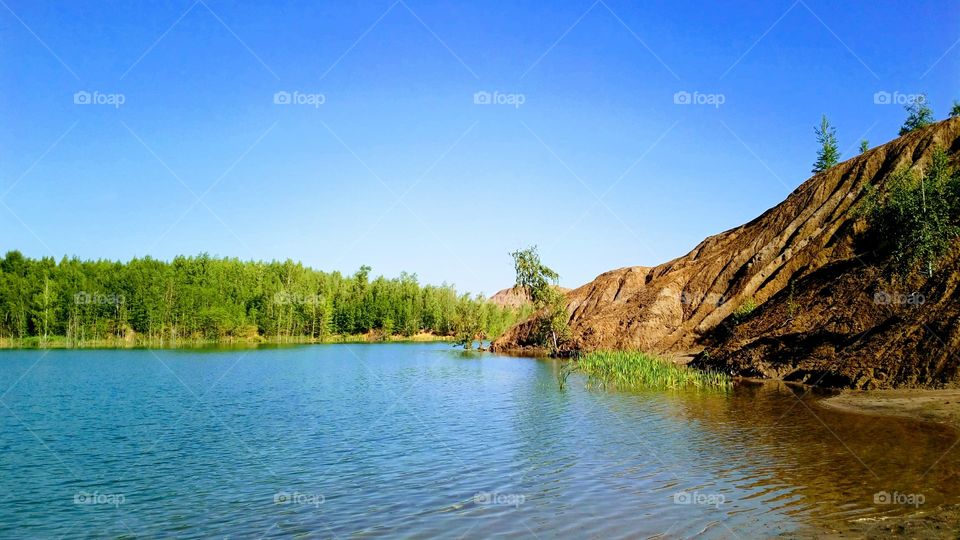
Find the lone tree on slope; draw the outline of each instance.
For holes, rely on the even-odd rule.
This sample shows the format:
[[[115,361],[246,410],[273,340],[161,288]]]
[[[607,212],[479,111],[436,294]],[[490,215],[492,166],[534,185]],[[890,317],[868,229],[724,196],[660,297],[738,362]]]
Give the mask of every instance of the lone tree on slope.
[[[817,158],[812,170],[813,173],[818,173],[830,168],[838,163],[840,154],[838,148],[836,133],[836,129],[830,125],[825,114],[822,118],[820,126],[815,128],[815,132],[817,136],[817,140],[821,147],[818,151]]]

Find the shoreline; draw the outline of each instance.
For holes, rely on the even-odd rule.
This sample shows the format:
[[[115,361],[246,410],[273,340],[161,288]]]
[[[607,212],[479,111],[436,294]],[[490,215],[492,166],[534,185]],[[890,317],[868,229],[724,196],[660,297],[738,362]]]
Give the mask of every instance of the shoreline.
[[[252,348],[268,346],[323,344],[397,343],[416,343],[449,342],[455,341],[453,336],[444,336],[427,333],[421,333],[410,336],[395,335],[385,339],[371,334],[337,335],[324,339],[304,337],[266,337],[219,339],[203,339],[189,338],[172,340],[168,339],[146,339],[136,338],[132,339],[114,338],[79,341],[74,341],[62,336],[51,336],[46,341],[36,337],[26,338],[0,338],[0,350],[44,350],[59,349],[63,350],[128,349],[179,349],[229,347]]]
[[[960,389],[886,389],[861,391],[845,390],[839,394],[819,400],[818,405],[840,411],[875,416],[883,416],[904,418],[947,426],[956,431],[960,431]]]

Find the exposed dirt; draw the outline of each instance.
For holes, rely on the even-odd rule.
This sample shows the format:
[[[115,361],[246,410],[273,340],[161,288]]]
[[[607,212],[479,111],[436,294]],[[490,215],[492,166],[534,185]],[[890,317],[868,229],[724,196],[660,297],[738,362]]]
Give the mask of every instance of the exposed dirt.
[[[960,390],[951,389],[945,390],[934,390],[898,389],[896,390],[846,391],[836,396],[821,400],[818,404],[822,406],[862,414],[906,417],[924,421],[946,424],[960,431]]]
[[[488,299],[489,302],[502,307],[507,307],[518,308],[532,302],[522,289],[515,286],[510,288],[500,290]],[[564,294],[571,290],[560,286],[555,288]]]
[[[567,346],[570,350],[633,349],[663,353],[701,351],[693,365],[724,370],[741,375],[856,388],[955,386],[960,372],[960,261],[956,255],[930,279],[919,277],[907,282],[891,282],[883,277],[883,262],[876,260],[864,234],[865,224],[855,210],[869,184],[883,190],[888,176],[899,167],[923,168],[929,162],[932,149],[939,144],[956,160],[960,151],[960,118],[954,118],[904,136],[840,164],[803,182],[785,201],[744,225],[706,239],[688,254],[656,267],[628,267],[608,272],[567,294],[572,340]],[[529,320],[514,327],[492,345],[494,350],[513,352],[534,347]],[[751,303],[757,306],[748,316],[735,315],[738,309]]]

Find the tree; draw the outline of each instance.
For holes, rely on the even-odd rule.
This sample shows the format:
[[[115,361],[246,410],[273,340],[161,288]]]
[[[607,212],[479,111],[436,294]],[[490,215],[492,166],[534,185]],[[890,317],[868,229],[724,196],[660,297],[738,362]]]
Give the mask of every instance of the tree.
[[[955,117],[960,116],[960,101],[954,100],[953,103],[949,116],[952,118]]]
[[[815,131],[820,148],[817,153],[817,159],[811,171],[815,174],[826,170],[832,167],[838,163],[840,154],[839,153],[836,133],[836,129],[830,125],[827,117],[823,114],[820,126],[815,128]]]
[[[900,275],[907,275],[921,265],[930,277],[940,258],[947,253],[960,236],[960,175],[949,165],[947,153],[941,147],[933,151],[931,164],[924,173],[918,174],[909,169],[898,169],[888,181],[889,187],[888,192],[882,195],[874,188],[870,188],[864,203],[865,215],[881,252],[892,260],[892,268]]]
[[[564,295],[558,290],[557,281],[559,276],[556,272],[541,263],[536,246],[510,253],[514,260],[516,275],[516,286],[524,292],[532,301],[536,311],[534,323],[537,329],[536,338],[540,345],[549,347],[554,354],[559,352],[563,344],[569,337],[568,317]]]
[[[927,104],[927,100],[925,94],[918,94],[904,107],[908,113],[908,117],[899,132],[900,137],[915,130],[928,126],[934,122],[933,111]]]
[[[869,148],[869,142],[867,139],[863,139],[860,143],[859,149],[861,154],[866,152]]]
[[[481,318],[481,307],[478,303],[471,301],[469,294],[465,294],[460,299],[455,310],[455,344],[462,345],[465,350],[472,349],[474,341],[480,339],[482,348],[482,332],[483,328]]]

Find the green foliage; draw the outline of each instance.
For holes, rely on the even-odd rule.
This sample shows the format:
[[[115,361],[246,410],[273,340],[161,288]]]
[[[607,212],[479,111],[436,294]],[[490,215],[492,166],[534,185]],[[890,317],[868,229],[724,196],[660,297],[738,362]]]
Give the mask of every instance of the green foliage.
[[[32,260],[13,250],[0,260],[0,339],[52,338],[59,335],[74,343],[131,338],[163,343],[178,340],[225,340],[263,338],[326,341],[338,336],[374,333],[386,338],[399,333],[409,337],[421,331],[451,337],[457,330],[457,313],[478,313],[476,335],[496,336],[526,313],[493,305],[484,299],[458,295],[452,286],[419,285],[415,275],[403,273],[396,279],[370,278],[371,268],[364,266],[352,276],[316,271],[293,262],[249,262],[208,256],[178,257],[169,263],[144,257],[124,264],[108,261],[86,261],[64,258],[58,263],[51,258]]]
[[[863,139],[860,143],[859,149],[861,154],[864,153],[869,150],[869,142],[867,139]]]
[[[732,379],[724,373],[698,370],[677,364],[645,353],[630,351],[600,351],[585,354],[577,360],[577,369],[589,377],[590,381],[600,386],[626,390],[657,389],[729,389],[732,385]]]
[[[516,251],[510,254],[514,261],[516,276],[516,286],[525,292],[535,305],[541,305],[547,303],[550,299],[550,293],[554,290],[559,277],[556,272],[541,263],[536,245]]]
[[[568,315],[566,311],[566,303],[564,295],[557,288],[558,273],[541,263],[536,246],[531,247],[510,253],[514,260],[516,273],[516,284],[532,301],[536,314],[536,340],[539,344],[550,348],[553,353],[558,353],[561,347],[569,338]]]
[[[483,340],[483,315],[480,304],[470,301],[469,295],[464,295],[456,307],[455,314],[455,344],[462,345],[465,350],[472,349],[474,340]]]
[[[910,132],[932,124],[934,120],[932,109],[928,106],[925,94],[919,94],[914,98],[905,106],[908,116],[905,122],[899,131],[899,135],[902,136]]]
[[[757,307],[756,301],[751,297],[749,297],[739,306],[735,309],[732,315],[734,324],[739,324],[746,320],[753,312]]]
[[[931,163],[925,173],[919,175],[908,169],[898,169],[887,182],[889,186],[887,192],[882,194],[871,186],[868,191],[860,210],[861,215],[866,216],[871,232],[878,242],[881,254],[892,258],[894,271],[905,276],[921,265],[930,276],[938,262],[960,235],[960,175],[949,165],[947,153],[941,147],[933,151]]]
[[[949,115],[950,119],[955,117],[960,116],[960,101],[954,100]]]
[[[840,155],[836,134],[836,129],[830,125],[826,116],[824,115],[819,126],[815,128],[815,131],[820,148],[817,153],[817,158],[812,170],[813,173],[819,173],[832,167],[838,163]]]

